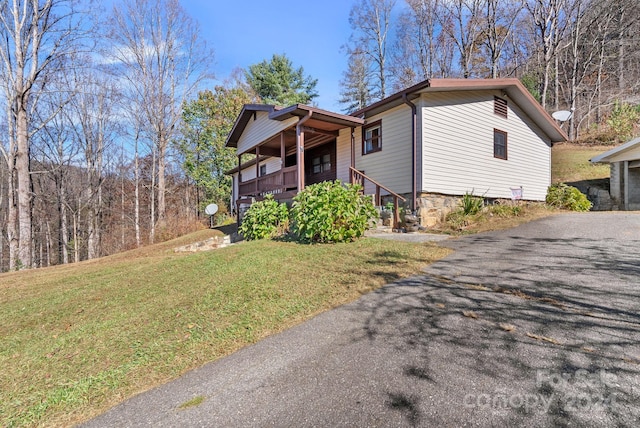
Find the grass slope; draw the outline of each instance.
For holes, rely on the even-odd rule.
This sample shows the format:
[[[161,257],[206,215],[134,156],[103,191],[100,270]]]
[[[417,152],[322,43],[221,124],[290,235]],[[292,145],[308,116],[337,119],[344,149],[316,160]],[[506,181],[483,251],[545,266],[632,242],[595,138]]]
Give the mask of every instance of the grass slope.
[[[557,183],[561,182],[568,183],[573,183],[583,181],[605,179],[609,177],[609,166],[606,164],[591,164],[588,160],[599,154],[612,148],[611,147],[587,146],[583,146],[566,143],[564,144],[556,144],[552,149],[552,182]]]
[[[311,317],[321,311],[355,299],[362,294],[391,281],[414,274],[429,263],[447,254],[447,250],[432,245],[365,239],[351,244],[329,245],[300,245],[295,243],[266,241],[248,242],[209,252],[176,255],[172,247],[203,239],[215,232],[202,231],[177,240],[84,263],[0,275],[0,426],[64,426],[83,421],[134,394],[176,377],[182,373]]]

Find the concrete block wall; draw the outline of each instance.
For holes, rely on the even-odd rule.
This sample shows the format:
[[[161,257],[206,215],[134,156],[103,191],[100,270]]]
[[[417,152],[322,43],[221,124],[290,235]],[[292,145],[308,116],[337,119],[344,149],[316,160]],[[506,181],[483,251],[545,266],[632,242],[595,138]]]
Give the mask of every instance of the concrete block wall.
[[[630,210],[640,210],[640,168],[630,168],[628,176],[629,177],[628,188],[628,197],[629,197],[627,209]]]

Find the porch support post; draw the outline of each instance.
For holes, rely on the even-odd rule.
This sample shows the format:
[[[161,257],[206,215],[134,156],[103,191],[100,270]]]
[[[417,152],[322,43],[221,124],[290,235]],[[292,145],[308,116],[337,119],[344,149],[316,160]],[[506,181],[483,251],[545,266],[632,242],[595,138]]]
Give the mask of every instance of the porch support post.
[[[241,159],[242,155],[243,154],[240,154],[236,157],[238,157],[238,167],[237,190],[237,194],[233,196],[235,196],[236,214],[236,218],[237,224],[239,227],[240,223],[240,205],[238,201],[240,200],[240,185],[242,181]]]
[[[623,163],[624,185],[624,210],[629,210],[629,198],[630,194],[629,189],[630,185],[629,180],[629,161],[624,161]]]
[[[350,164],[351,168],[355,169],[355,128],[351,126],[350,141],[351,146],[350,155]],[[354,184],[355,180],[354,173],[353,175],[353,170],[350,170],[350,184]]]
[[[259,169],[260,165],[259,164],[260,150],[260,146],[256,146],[256,173],[255,188],[256,194],[260,192],[259,185]]]
[[[282,188],[282,192],[286,191],[284,176],[285,161],[286,155],[285,140],[284,131],[280,133],[280,155],[281,159],[280,176],[279,181]]]
[[[304,131],[302,125],[311,117],[313,112],[309,111],[303,118],[299,120],[296,126],[296,142],[297,164],[298,184],[297,188],[298,192],[303,191],[305,183],[304,176]]]

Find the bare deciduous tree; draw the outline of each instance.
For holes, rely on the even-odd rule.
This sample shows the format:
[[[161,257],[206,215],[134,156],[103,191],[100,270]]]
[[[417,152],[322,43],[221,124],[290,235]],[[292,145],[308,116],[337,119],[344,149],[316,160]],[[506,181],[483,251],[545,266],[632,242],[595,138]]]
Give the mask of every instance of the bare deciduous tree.
[[[499,0],[485,0],[484,6],[485,10],[484,19],[484,42],[487,52],[487,56],[490,66],[490,77],[494,79],[498,77],[498,70],[500,59],[503,53],[503,49],[510,38],[513,28],[523,7],[523,2],[516,0],[508,2],[504,2]]]
[[[478,49],[481,42],[482,28],[482,8],[485,0],[450,0],[452,1],[443,2],[443,6],[438,15],[443,31],[452,40],[453,40],[458,51],[462,77],[467,78],[472,77],[473,73],[474,63],[478,56]]]
[[[529,13],[533,23],[535,34],[535,39],[542,53],[542,79],[540,91],[541,95],[541,103],[543,107],[547,107],[547,96],[552,63],[555,61],[558,48],[564,33],[564,25],[566,21],[563,18],[562,14],[565,4],[565,0],[526,0],[525,7]]]
[[[27,268],[32,266],[32,184],[30,172],[30,137],[42,124],[33,123],[33,101],[38,95],[38,91],[44,87],[47,76],[56,72],[65,65],[64,57],[77,49],[75,43],[82,32],[73,0],[7,0],[0,3],[0,70],[3,74],[2,85],[4,92],[9,125],[9,142],[4,154],[14,172],[16,180],[15,189],[15,206],[10,211],[9,221],[17,226],[9,225],[9,229],[17,231],[17,254],[12,254],[11,268]],[[10,241],[15,242],[16,237],[12,236]]]
[[[387,49],[389,33],[391,26],[391,14],[395,4],[395,0],[365,0],[354,5],[351,10],[349,20],[352,27],[354,44],[351,51],[362,53],[368,57],[367,63],[372,67],[372,78],[369,82],[372,89],[372,98],[381,99],[387,95],[387,80],[388,76],[387,63]]]
[[[437,56],[441,54],[438,49],[437,38],[439,32],[437,22],[437,15],[441,0],[406,0],[408,8],[399,18],[397,28],[397,36],[391,56],[392,60],[390,68],[394,79],[394,89],[400,90],[425,79],[430,78],[437,72]]]
[[[181,113],[181,106],[207,75],[207,70],[212,54],[199,39],[199,25],[185,13],[178,0],[126,0],[120,5],[116,5],[111,15],[109,37],[111,44],[106,51],[115,61],[119,71],[126,81],[129,101],[144,113],[147,126],[144,130],[147,138],[153,143],[153,152],[156,156],[157,178],[157,218],[154,213],[152,221],[163,227],[166,221],[166,188],[165,173],[169,143],[175,136]],[[150,240],[154,240],[155,224],[151,227]]]

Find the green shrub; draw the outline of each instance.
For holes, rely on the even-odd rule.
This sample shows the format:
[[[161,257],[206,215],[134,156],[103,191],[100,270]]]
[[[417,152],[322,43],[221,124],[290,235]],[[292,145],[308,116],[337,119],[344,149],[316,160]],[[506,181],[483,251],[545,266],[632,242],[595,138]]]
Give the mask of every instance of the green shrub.
[[[371,219],[377,216],[377,212],[370,199],[361,194],[361,185],[344,185],[337,179],[333,182],[323,182],[311,185],[306,188],[295,196],[291,212],[294,232],[302,241],[323,243],[344,242],[352,241],[362,236],[369,225]]]
[[[559,183],[549,186],[546,197],[546,203],[554,207],[576,211],[589,211],[592,205],[585,195],[576,188],[562,183]]]
[[[272,238],[284,234],[288,227],[288,210],[286,204],[277,202],[272,195],[267,195],[263,201],[253,203],[244,215],[239,231],[247,240],[252,240],[268,238]]]
[[[481,211],[483,207],[484,203],[483,198],[475,196],[471,193],[466,192],[463,196],[461,202],[461,210],[464,215],[474,215]]]
[[[503,218],[507,218],[519,216],[522,212],[522,208],[518,205],[495,204],[497,205],[492,205],[488,207],[488,212],[492,215]]]

